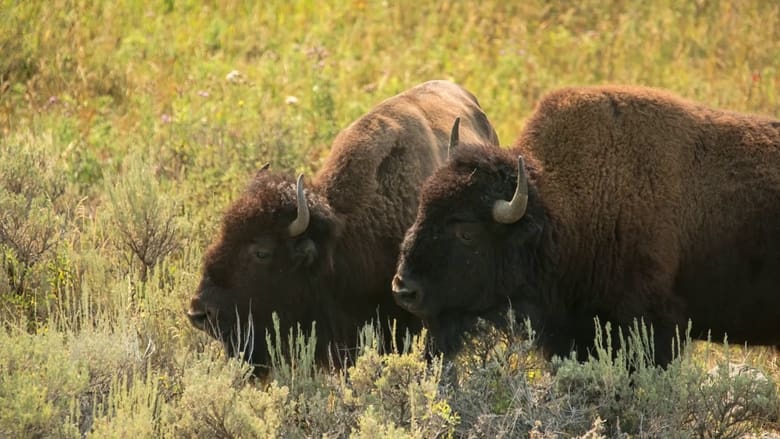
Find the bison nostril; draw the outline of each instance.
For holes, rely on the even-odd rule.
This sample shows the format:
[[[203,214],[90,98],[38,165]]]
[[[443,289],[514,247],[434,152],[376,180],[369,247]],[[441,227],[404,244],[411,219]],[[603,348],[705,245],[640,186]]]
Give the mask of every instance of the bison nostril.
[[[400,288],[403,288],[404,282],[402,278],[397,274],[395,274],[392,280],[392,290],[395,291]]]
[[[422,293],[418,285],[414,282],[396,275],[393,280],[392,287],[395,299],[398,304],[404,307],[415,307],[419,305],[422,297]]]
[[[207,313],[201,310],[191,310],[187,312],[187,316],[190,321],[192,325],[201,330],[205,329],[208,318]]]
[[[216,310],[204,305],[195,298],[191,303],[190,309],[187,312],[187,316],[192,325],[201,330],[206,330],[209,323],[214,324],[216,317]]]

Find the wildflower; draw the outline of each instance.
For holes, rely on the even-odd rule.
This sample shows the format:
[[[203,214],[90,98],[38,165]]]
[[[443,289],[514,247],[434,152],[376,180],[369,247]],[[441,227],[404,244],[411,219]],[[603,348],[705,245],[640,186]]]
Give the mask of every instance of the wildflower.
[[[209,92],[204,90],[200,90],[196,93],[200,96],[204,98],[206,98],[210,96]]]
[[[238,83],[242,81],[243,75],[237,70],[233,70],[227,74],[225,79],[229,82],[234,83]]]
[[[161,122],[166,124],[171,122],[172,120],[172,116],[166,113],[163,113],[161,116]]]
[[[299,99],[295,96],[290,95],[285,98],[285,103],[288,105],[297,105],[299,101]]]

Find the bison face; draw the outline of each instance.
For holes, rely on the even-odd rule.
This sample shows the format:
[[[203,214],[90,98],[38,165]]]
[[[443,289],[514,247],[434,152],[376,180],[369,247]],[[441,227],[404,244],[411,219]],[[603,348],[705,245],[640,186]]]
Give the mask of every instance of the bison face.
[[[511,194],[518,191],[518,166],[503,150],[480,148],[460,151],[450,163],[436,172],[424,185],[416,220],[403,241],[398,269],[393,280],[394,297],[397,303],[423,320],[429,328],[438,348],[446,352],[458,349],[462,335],[470,330],[479,317],[498,322],[503,318],[507,307],[513,302],[519,305],[532,302],[524,270],[532,270],[533,248],[540,235],[541,226],[535,208],[525,208],[529,190],[521,188],[522,213],[517,212],[517,202],[512,200],[514,211],[496,213],[497,200],[517,199]]]
[[[305,323],[315,320],[318,296],[315,288],[331,269],[331,248],[341,227],[324,200],[312,194],[304,196],[301,181],[297,187],[290,179],[272,175],[258,175],[244,194],[228,210],[223,220],[221,235],[209,248],[205,254],[202,280],[191,302],[188,317],[193,325],[222,341],[227,353],[232,356],[242,355],[252,364],[264,366],[269,362],[268,348],[265,342],[266,331],[272,331],[272,313],[277,312],[282,325],[289,326],[301,321],[303,329],[309,329]],[[301,213],[301,197],[306,211]]]

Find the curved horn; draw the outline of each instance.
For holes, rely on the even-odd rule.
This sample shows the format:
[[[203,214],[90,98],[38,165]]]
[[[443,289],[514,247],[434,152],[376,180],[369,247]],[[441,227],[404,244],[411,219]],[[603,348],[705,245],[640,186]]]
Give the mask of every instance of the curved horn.
[[[297,215],[296,219],[292,221],[288,227],[288,230],[290,237],[295,237],[300,235],[305,232],[309,225],[310,217],[309,209],[308,208],[303,186],[303,174],[299,174],[297,181]]]
[[[450,140],[447,151],[447,155],[448,159],[451,157],[452,153],[457,146],[459,142],[459,133],[460,117],[456,117],[453,124],[451,131]]]
[[[513,224],[522,218],[526,212],[528,197],[528,191],[526,178],[524,170],[524,163],[522,156],[518,156],[518,173],[516,190],[511,201],[498,200],[494,203],[492,212],[494,220],[499,223],[506,224]]]
[[[258,178],[269,169],[270,165],[270,162],[267,162],[260,168],[256,171],[255,176],[256,180]]]

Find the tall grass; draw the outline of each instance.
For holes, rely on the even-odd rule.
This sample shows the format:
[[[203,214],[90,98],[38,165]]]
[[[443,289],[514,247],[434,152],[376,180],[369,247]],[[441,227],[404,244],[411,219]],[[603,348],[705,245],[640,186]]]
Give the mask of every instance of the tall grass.
[[[751,429],[775,427],[777,358],[773,351],[699,346],[666,371],[640,367],[633,386],[608,356],[582,365],[567,361],[554,365],[540,361],[522,340],[495,344],[485,340],[478,362],[465,355],[456,374],[446,363],[426,363],[418,343],[381,355],[364,335],[364,353],[347,374],[313,369],[306,362],[305,341],[294,341],[304,358],[295,363],[280,361],[275,383],[255,383],[242,364],[224,359],[215,342],[189,327],[183,312],[198,280],[202,250],[212,237],[223,209],[261,164],[310,173],[318,170],[336,133],[381,100],[427,79],[450,78],[475,92],[506,146],[519,133],[537,98],[553,88],[576,84],[629,83],[662,87],[713,106],[780,116],[780,6],[773,2],[584,0],[579,2],[416,1],[243,1],[139,0],[23,2],[0,0],[0,433],[4,437],[192,437],[312,437],[441,437],[610,435],[732,437]],[[729,375],[728,360],[752,364]]]

